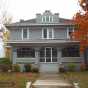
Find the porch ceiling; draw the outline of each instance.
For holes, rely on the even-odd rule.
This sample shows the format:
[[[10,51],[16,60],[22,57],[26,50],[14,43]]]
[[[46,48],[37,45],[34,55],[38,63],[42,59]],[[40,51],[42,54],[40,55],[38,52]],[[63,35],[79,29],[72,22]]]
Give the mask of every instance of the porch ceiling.
[[[37,39],[39,40],[35,39],[37,40],[19,40],[9,41],[6,43],[11,45],[18,46],[62,46],[75,45],[79,45],[81,43],[79,41],[65,40],[51,39],[46,40],[48,39]]]

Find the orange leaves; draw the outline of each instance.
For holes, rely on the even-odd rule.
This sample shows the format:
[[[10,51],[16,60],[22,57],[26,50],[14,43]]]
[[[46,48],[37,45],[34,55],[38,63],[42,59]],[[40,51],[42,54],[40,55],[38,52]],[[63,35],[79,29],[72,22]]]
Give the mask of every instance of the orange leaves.
[[[80,50],[81,54],[85,49],[87,46],[88,48],[88,12],[83,13],[83,14],[80,12],[78,13],[74,16],[74,23],[77,24],[77,30],[71,35],[74,37],[71,37],[75,40],[79,40],[80,42]]]

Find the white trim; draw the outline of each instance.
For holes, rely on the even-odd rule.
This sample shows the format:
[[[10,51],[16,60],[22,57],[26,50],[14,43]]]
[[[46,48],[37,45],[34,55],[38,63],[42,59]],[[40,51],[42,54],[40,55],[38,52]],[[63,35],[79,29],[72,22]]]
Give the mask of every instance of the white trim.
[[[44,59],[45,61],[43,62],[39,62],[42,63],[57,63],[58,61],[57,62],[53,62],[52,59],[53,59],[52,54],[53,54],[52,50],[53,52],[53,47],[46,47],[44,49]],[[46,51],[47,48],[51,49],[50,50],[50,57],[51,61],[50,62],[46,62]]]
[[[74,28],[73,26],[72,32],[74,32]]]
[[[49,37],[49,28],[47,28],[47,39],[51,39]]]
[[[53,29],[47,28],[46,27],[47,33],[47,38],[44,38],[44,28],[42,28],[42,39],[50,39],[54,39],[54,29],[52,28]],[[49,31],[50,29],[52,33],[52,37],[50,38],[49,35]]]
[[[69,33],[69,28],[67,26],[67,39],[69,39],[70,38]]]
[[[52,29],[52,39],[54,39],[54,29]]]
[[[23,27],[21,31],[21,37],[23,41]]]
[[[29,28],[27,28],[27,39],[29,39],[29,35],[30,31],[29,33]]]
[[[44,39],[44,30],[43,32],[44,29],[42,27],[42,39]]]
[[[21,35],[22,40],[27,39],[29,39],[29,28],[27,27],[26,29],[22,28]],[[24,38],[23,35],[23,30],[27,30],[27,38]]]
[[[52,23],[54,20],[52,15],[52,17]]]
[[[52,46],[51,49],[51,63],[52,61],[52,53],[53,55],[52,50]]]

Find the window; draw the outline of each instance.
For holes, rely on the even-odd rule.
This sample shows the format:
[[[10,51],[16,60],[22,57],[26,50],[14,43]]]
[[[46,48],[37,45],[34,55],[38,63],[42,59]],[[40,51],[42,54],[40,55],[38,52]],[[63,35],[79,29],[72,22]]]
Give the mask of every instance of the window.
[[[80,55],[79,47],[77,46],[71,46],[73,47],[69,47],[62,49],[62,57],[79,57]]]
[[[45,27],[43,30],[43,38],[47,38],[48,37],[47,30]]]
[[[23,38],[27,38],[27,29],[24,29],[23,32]]]
[[[43,16],[42,18],[42,22],[53,22],[53,16]]]
[[[29,39],[29,28],[22,28],[22,40],[25,39]]]
[[[54,37],[54,30],[51,28],[43,28],[42,31],[42,38],[45,39],[53,39]]]
[[[27,57],[35,57],[35,50],[32,48],[17,48],[17,56],[18,58]]]
[[[70,39],[71,37],[72,32],[74,32],[74,28],[70,27],[68,27],[67,30],[67,38]]]
[[[53,17],[51,15],[49,19],[51,23],[52,21],[53,23]]]
[[[46,22],[49,22],[49,16],[46,16]]]
[[[44,48],[41,48],[40,51],[40,62],[47,62],[45,63],[50,62],[57,62],[57,49],[55,48],[48,47]]]

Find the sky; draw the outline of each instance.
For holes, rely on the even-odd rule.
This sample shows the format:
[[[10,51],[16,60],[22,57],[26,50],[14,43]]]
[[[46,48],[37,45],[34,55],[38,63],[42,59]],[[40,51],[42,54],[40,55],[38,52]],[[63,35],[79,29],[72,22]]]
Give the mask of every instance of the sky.
[[[40,13],[42,14],[45,10],[49,10],[53,13],[59,13],[60,15],[60,17],[65,18],[71,19],[74,15],[74,14],[80,10],[81,9],[78,3],[78,0],[0,0],[0,20],[2,16],[2,13],[6,11],[8,16],[11,16],[13,20],[13,22],[20,21],[18,20],[22,19],[26,20],[31,19],[36,17],[36,13]],[[0,42],[0,56],[2,57],[4,54],[3,44],[1,40]]]
[[[0,0],[0,7],[1,11],[0,9],[1,12],[6,11],[7,11],[8,15],[12,16],[14,22],[15,21],[20,21],[18,20],[23,19],[25,20],[35,18],[37,12],[38,13],[42,13],[46,10],[51,10],[52,13],[59,13],[60,15],[60,17],[66,18],[70,18],[68,19],[72,18],[75,13],[80,10],[79,3],[78,5],[78,0]]]

